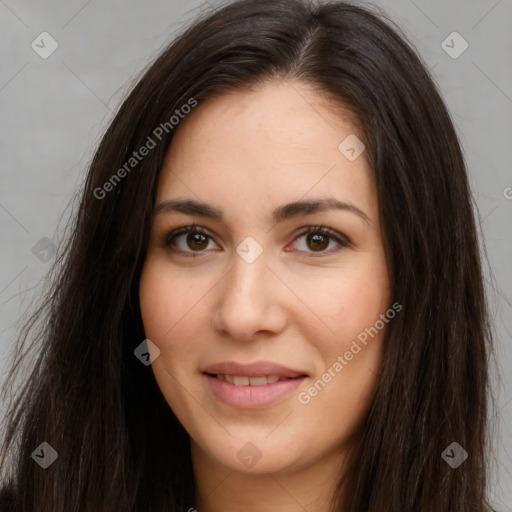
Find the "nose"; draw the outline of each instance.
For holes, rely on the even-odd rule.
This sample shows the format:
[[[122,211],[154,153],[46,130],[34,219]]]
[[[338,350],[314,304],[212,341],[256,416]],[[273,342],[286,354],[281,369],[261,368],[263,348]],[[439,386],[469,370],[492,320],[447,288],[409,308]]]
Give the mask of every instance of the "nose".
[[[267,265],[267,260],[265,250],[255,261],[249,263],[235,253],[233,257],[233,265],[216,288],[216,295],[213,314],[213,325],[214,329],[240,341],[251,341],[262,335],[276,334],[284,330],[287,324],[287,318],[285,305],[286,295],[286,288]]]

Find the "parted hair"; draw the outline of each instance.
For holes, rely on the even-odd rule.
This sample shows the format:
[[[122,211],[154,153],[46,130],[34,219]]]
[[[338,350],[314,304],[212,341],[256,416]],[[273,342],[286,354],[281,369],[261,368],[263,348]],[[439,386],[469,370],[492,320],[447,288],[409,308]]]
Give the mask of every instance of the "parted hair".
[[[450,115],[427,68],[406,36],[379,10],[342,1],[315,3],[299,0],[239,0],[204,12],[178,34],[144,71],[122,103],[99,142],[77,196],[79,206],[69,221],[67,233],[48,279],[50,284],[38,307],[23,324],[4,391],[8,406],[3,426],[0,465],[3,490],[1,510],[13,512],[106,512],[187,511],[196,501],[188,435],[162,396],[151,370],[134,357],[134,350],[145,337],[139,305],[138,286],[147,247],[159,173],[175,131],[168,128],[154,148],[101,199],[95,195],[173,113],[192,98],[200,104],[211,98],[272,80],[299,80],[339,102],[358,122],[375,182],[387,253],[391,266],[393,300],[404,309],[387,327],[382,364],[374,397],[345,466],[340,469],[339,487],[332,499],[332,512],[487,512],[492,510],[486,498],[488,457],[489,363],[492,341],[483,283],[481,251],[464,157]],[[30,454],[45,440],[59,453],[56,461],[45,470],[35,463]],[[467,450],[468,459],[455,470],[440,455],[454,441]],[[30,351],[35,355],[28,377],[13,392],[13,386]]]

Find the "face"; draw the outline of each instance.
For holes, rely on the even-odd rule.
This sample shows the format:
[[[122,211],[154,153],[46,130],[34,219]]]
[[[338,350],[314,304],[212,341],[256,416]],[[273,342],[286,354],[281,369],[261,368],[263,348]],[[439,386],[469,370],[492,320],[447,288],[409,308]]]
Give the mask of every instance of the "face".
[[[301,83],[276,81],[244,92],[229,93],[198,105],[180,124],[160,174],[150,243],[140,282],[140,305],[146,336],[161,350],[151,366],[162,394],[191,437],[193,455],[233,471],[252,473],[295,471],[344,454],[350,438],[367,414],[380,365],[391,295],[375,186],[364,153],[358,158],[354,127],[327,98]]]

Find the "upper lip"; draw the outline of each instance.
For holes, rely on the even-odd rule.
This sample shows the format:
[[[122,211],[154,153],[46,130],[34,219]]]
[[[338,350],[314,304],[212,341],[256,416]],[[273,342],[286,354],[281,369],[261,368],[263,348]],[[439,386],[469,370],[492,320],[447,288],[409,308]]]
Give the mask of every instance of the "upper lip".
[[[303,372],[285,367],[279,364],[267,361],[262,361],[246,364],[239,363],[234,361],[227,361],[210,365],[204,368],[203,372],[211,374],[218,374],[238,376],[256,377],[269,376],[269,375],[289,378],[293,378],[301,376],[307,376],[306,372]]]

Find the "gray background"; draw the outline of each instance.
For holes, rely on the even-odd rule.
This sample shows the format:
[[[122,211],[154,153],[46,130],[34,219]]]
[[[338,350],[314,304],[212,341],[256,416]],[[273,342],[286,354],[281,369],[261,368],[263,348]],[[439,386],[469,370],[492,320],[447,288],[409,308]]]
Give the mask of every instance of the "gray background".
[[[214,2],[173,0],[131,1],[28,1],[0,0],[0,124],[0,222],[2,235],[0,277],[0,381],[8,365],[17,325],[36,293],[40,291],[51,261],[40,261],[53,254],[40,250],[46,238],[58,245],[76,188],[82,180],[93,150],[118,104],[135,77],[179,28],[192,19],[196,13]],[[493,385],[499,417],[498,433],[492,448],[498,459],[494,467],[491,498],[498,510],[512,511],[512,313],[512,274],[509,269],[512,253],[511,219],[512,213],[512,91],[512,0],[431,0],[387,0],[378,3],[413,41],[433,74],[448,104],[463,144],[469,168],[471,183],[478,206],[480,224],[489,259],[487,274],[501,380],[495,379]],[[43,59],[30,46],[44,30],[50,34],[60,45],[50,57]],[[458,58],[448,55],[441,44],[456,30],[470,46]],[[447,41],[452,53],[462,50],[462,40]]]

